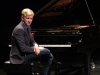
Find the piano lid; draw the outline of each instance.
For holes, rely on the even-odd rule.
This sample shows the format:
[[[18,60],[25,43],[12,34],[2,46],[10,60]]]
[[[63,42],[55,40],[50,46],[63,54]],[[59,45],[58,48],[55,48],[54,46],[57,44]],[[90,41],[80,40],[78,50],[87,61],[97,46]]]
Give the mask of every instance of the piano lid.
[[[45,27],[52,27],[50,28],[55,27],[63,26],[72,25],[78,25],[76,24],[83,25],[90,25],[94,23],[92,21],[85,2],[84,0],[51,0],[50,2],[45,5],[45,6],[35,13],[35,14],[32,27],[34,28],[37,27],[39,28],[40,26],[40,28]]]

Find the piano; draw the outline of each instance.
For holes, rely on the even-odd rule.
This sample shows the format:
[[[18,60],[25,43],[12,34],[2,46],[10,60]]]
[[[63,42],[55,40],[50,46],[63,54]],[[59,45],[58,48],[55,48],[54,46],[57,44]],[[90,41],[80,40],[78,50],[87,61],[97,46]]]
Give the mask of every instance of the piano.
[[[85,74],[83,75],[90,75],[90,61],[91,53],[98,48],[100,48],[99,30],[99,26],[95,24],[93,17],[86,0],[52,0],[49,2],[43,7],[38,11],[35,13],[34,20],[31,26],[32,28],[32,33],[36,41],[39,45],[40,47],[44,47],[48,48],[53,52],[54,49],[55,51],[56,52],[61,51],[65,52],[74,53],[83,53],[84,55],[85,60],[84,61],[84,68]],[[11,47],[11,45],[8,46]]]

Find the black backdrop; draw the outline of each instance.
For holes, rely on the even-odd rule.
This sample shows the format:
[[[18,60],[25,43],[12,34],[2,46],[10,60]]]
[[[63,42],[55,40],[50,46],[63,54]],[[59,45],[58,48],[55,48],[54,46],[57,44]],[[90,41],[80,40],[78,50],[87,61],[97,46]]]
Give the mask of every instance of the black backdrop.
[[[1,34],[0,39],[0,68],[2,67],[1,64],[2,65],[4,61],[9,60],[9,52],[10,50],[7,46],[8,41],[11,34],[8,33],[10,29],[11,29],[16,26],[16,23],[17,25],[20,21],[20,13],[23,8],[30,8],[35,12],[36,12],[51,0],[15,0],[17,1],[13,0],[1,0],[0,3],[0,36]],[[93,17],[96,24],[99,25],[100,23],[100,0],[87,0],[89,6]],[[80,8],[82,8],[81,6]]]

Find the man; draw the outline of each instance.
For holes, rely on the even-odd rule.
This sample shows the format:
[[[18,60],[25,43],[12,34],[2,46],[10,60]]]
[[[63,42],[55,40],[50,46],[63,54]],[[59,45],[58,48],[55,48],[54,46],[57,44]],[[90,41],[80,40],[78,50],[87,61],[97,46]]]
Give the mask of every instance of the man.
[[[44,48],[40,50],[40,49],[37,43],[35,42],[34,37],[31,36],[31,28],[30,26],[32,22],[34,16],[34,12],[30,9],[28,8],[26,8],[22,10],[21,15],[21,21],[14,29],[12,33],[11,40],[12,48],[11,46],[10,57],[10,62],[13,64],[24,64],[22,63],[33,61],[43,59],[41,60],[45,60],[46,64],[46,68],[42,75],[47,75],[49,68],[52,62],[53,58],[52,54],[50,52],[50,50],[49,50],[45,48]]]

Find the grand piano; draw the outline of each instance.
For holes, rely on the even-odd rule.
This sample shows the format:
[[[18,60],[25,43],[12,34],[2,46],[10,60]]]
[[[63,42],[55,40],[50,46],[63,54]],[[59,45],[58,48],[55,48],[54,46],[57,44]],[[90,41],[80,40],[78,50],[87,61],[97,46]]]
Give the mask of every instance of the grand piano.
[[[62,51],[63,53],[65,50],[66,54],[67,52],[72,53],[80,53],[84,54],[84,73],[85,71],[84,75],[90,75],[90,61],[91,53],[95,50],[100,47],[99,30],[99,26],[95,24],[92,14],[89,8],[88,4],[86,0],[52,0],[49,2],[43,7],[38,11],[35,13],[34,20],[31,26],[32,28],[32,37],[33,35],[36,41],[39,45],[41,47],[45,47],[50,49],[52,53],[53,52],[56,52],[56,54]],[[54,50],[56,51],[53,51]]]

